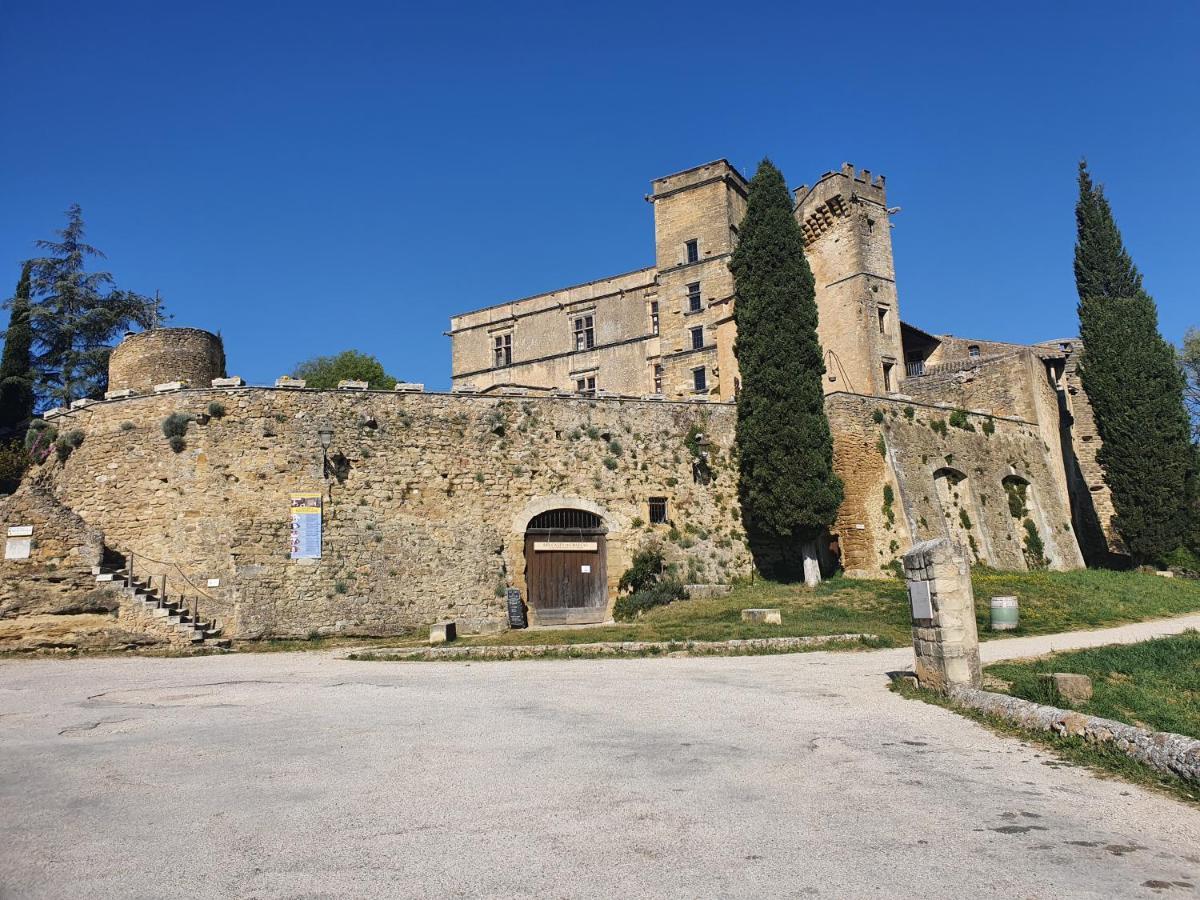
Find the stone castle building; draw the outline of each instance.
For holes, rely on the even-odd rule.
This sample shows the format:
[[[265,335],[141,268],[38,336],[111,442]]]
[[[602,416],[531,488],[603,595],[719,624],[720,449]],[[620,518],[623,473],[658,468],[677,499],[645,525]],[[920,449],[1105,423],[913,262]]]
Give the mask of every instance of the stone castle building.
[[[374,392],[357,383],[322,392],[286,378],[267,388],[228,378],[219,338],[198,329],[163,329],[129,336],[112,354],[109,397],[45,415],[71,448],[48,456],[0,506],[9,541],[0,569],[0,646],[63,645],[65,631],[115,645],[156,640],[164,620],[180,625],[179,604],[147,616],[144,601],[96,584],[93,568],[133,562],[140,575],[163,579],[227,637],[250,638],[335,634],[395,634],[450,617],[464,632],[502,629],[508,620],[507,591],[519,591],[532,625],[602,621],[610,616],[618,579],[640,548],[659,542],[685,582],[725,585],[753,570],[738,511],[733,443],[738,385],[729,263],[746,203],[747,179],[723,160],[654,180],[655,266],[452,317],[452,393],[424,392],[418,384]],[[1089,404],[1076,375],[1079,345],[1070,339],[1026,346],[938,335],[900,320],[884,179],[847,165],[796,191],[796,210],[816,282],[835,466],[847,486],[825,561],[859,577],[891,577],[900,555],[920,540],[946,536],[967,547],[975,561],[1006,569],[1078,567],[1118,552]],[[315,555],[297,554],[296,509],[316,512]]]

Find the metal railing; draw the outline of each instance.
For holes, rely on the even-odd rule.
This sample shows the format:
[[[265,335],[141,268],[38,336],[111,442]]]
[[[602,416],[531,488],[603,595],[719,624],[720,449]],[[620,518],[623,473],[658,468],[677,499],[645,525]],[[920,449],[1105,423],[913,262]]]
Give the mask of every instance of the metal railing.
[[[193,628],[200,624],[200,596],[219,607],[219,601],[196,586],[178,564],[168,561],[159,560],[144,554],[138,554],[131,550],[126,554],[125,583],[128,588],[135,588],[135,571],[134,562],[135,558],[160,566],[168,567],[174,570],[178,575],[196,594],[189,605],[187,595],[181,591],[179,596],[181,605],[190,611]],[[167,589],[168,581],[166,572],[159,575],[148,573],[145,576],[148,588],[154,591],[154,578],[160,578],[162,603],[167,604],[171,603]],[[210,623],[213,629],[219,628],[216,618]]]

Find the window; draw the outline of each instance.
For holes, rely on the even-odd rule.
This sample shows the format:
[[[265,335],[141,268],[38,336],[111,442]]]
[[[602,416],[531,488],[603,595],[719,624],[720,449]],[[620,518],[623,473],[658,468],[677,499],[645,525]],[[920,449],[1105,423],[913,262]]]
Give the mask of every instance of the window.
[[[979,358],[981,354],[979,345],[970,345],[968,348],[968,353],[970,358],[975,359]]]
[[[690,329],[691,341],[691,349],[696,350],[702,349],[704,345],[704,341],[703,326],[698,326]]]
[[[650,308],[651,330],[652,335],[659,335],[660,331],[659,314],[659,302],[656,300],[650,302]]]
[[[594,323],[593,316],[588,315],[575,318],[574,323],[574,330],[575,350],[579,351],[594,348]]]
[[[662,363],[653,365],[653,393],[658,394],[662,394],[663,390],[663,379],[664,371]]]
[[[705,367],[699,367],[692,370],[693,380],[693,387],[694,391],[699,392],[705,391],[707,388],[706,371]]]
[[[887,334],[887,325],[888,307],[878,307],[877,310],[879,334]]]
[[[698,243],[697,239],[685,241],[686,263],[694,263],[699,260]]]
[[[650,497],[648,501],[649,511],[649,522],[652,524],[662,524],[667,522],[667,497]]]
[[[893,379],[892,372],[894,363],[886,362],[883,365],[883,374],[884,390],[889,393],[893,391]]]
[[[510,366],[512,362],[512,333],[507,333],[494,336],[494,368]]]
[[[588,396],[594,396],[596,389],[596,378],[593,374],[589,376],[581,376],[576,378],[576,391],[581,394]]]
[[[702,311],[702,301],[700,283],[688,284],[687,289],[688,311],[692,313]]]

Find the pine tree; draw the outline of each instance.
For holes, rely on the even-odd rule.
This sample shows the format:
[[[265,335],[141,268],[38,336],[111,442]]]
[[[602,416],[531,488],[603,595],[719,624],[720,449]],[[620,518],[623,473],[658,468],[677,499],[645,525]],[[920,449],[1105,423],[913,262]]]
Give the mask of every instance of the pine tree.
[[[1079,169],[1079,198],[1076,210],[1078,237],[1074,255],[1083,353],[1080,368],[1083,386],[1093,407],[1102,447],[1097,455],[1113,497],[1116,529],[1136,564],[1156,562],[1188,542],[1196,486],[1195,455],[1190,444],[1189,421],[1183,400],[1184,383],[1174,348],[1159,335],[1155,302],[1142,288],[1142,278],[1126,250],[1102,187],[1094,184],[1083,161]]]
[[[31,417],[34,409],[32,354],[33,337],[30,320],[31,280],[32,262],[25,262],[14,296],[7,305],[10,310],[9,324],[4,336],[3,354],[0,358],[0,431],[13,428]]]
[[[159,300],[115,288],[111,273],[85,271],[87,256],[104,257],[99,250],[83,241],[84,225],[80,207],[76,204],[67,211],[67,226],[58,233],[59,241],[36,241],[36,245],[50,255],[33,260],[31,321],[35,348],[36,394],[40,400],[65,404],[82,397],[99,398],[106,390],[108,358],[114,338],[134,324],[146,329],[157,325],[164,317]]]
[[[804,253],[802,236],[782,173],[764,158],[750,184],[747,209],[730,267],[735,277],[736,354],[741,380],[737,409],[736,441],[740,471],[738,491],[747,537],[759,568],[777,577],[792,578],[801,570],[810,585],[819,580],[816,543],[834,519],[843,497],[843,487],[832,466],[832,439],[822,393],[823,355],[816,331],[818,318],[813,275]]]

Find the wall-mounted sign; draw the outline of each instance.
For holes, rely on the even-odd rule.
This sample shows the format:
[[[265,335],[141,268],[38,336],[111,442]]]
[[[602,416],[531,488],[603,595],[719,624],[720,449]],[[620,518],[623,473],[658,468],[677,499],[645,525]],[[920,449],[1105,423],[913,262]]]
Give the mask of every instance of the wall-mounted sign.
[[[290,500],[291,524],[291,559],[315,559],[321,557],[322,519],[322,497],[320,492],[291,493]]]
[[[534,551],[560,551],[583,552],[595,552],[598,548],[598,542],[572,542],[550,541],[534,541]]]
[[[913,619],[933,619],[933,614],[931,596],[930,583],[926,581],[908,581],[908,589]]]
[[[29,559],[31,554],[33,528],[32,524],[24,526],[11,526],[7,528],[7,535],[5,547],[5,559]]]

